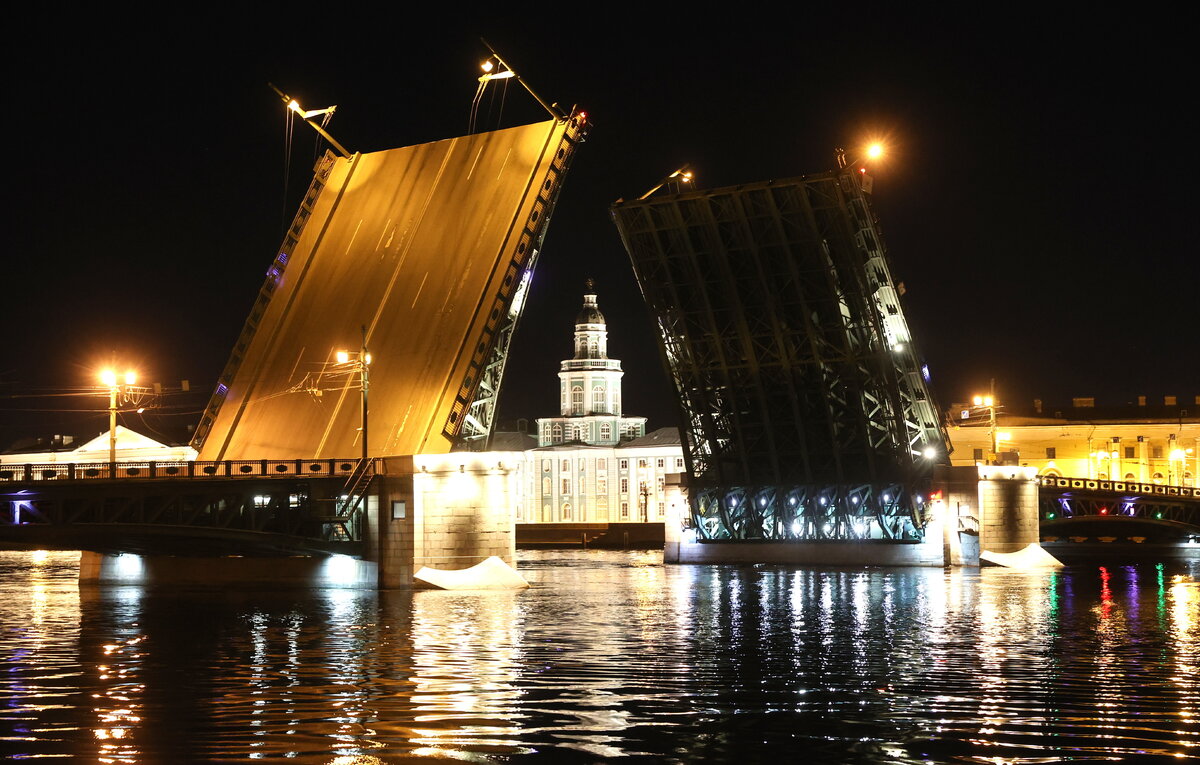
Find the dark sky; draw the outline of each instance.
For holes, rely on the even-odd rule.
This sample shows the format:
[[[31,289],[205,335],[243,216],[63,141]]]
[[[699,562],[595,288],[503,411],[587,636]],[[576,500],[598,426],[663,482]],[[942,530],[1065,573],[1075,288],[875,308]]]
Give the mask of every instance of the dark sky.
[[[1105,401],[1200,392],[1195,217],[1192,41],[1172,18],[1028,15],[861,17],[802,7],[783,16],[743,3],[717,16],[668,18],[641,7],[564,6],[547,24],[519,5],[507,15],[463,11],[440,18],[365,15],[350,7],[286,11],[285,19],[164,17],[18,18],[6,54],[9,209],[0,394],[91,385],[95,368],[113,352],[142,369],[146,382],[188,379],[206,394],[214,384],[311,172],[314,136],[299,128],[294,135],[289,194],[284,196],[284,110],[266,84],[273,81],[310,108],[339,104],[329,129],[352,150],[373,151],[465,133],[485,35],[548,100],[585,107],[596,124],[570,175],[552,222],[505,382],[501,418],[546,416],[557,410],[556,362],[569,354],[571,325],[586,276],[594,276],[610,329],[610,352],[626,364],[626,413],[650,416],[652,427],[674,424],[674,412],[646,312],[606,207],[619,197],[639,194],[684,161],[694,165],[702,188],[831,170],[834,150],[878,135],[890,143],[889,159],[877,168],[875,202],[897,275],[907,285],[906,309],[942,405],[961,400],[993,378],[1008,400],[1094,395]],[[545,115],[514,83],[501,100],[484,100],[483,123],[513,125]],[[42,411],[46,427],[78,432],[78,416]],[[6,425],[18,422],[21,408],[56,408],[9,399]]]

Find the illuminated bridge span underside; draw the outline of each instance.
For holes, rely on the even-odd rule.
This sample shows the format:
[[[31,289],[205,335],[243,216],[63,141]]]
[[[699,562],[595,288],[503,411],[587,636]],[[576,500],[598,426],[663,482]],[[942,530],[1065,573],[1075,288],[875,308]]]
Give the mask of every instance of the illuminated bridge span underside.
[[[682,410],[693,510],[700,538],[766,539],[897,539],[918,537],[923,526],[920,491],[933,466],[922,454],[931,447],[939,460],[946,456],[948,443],[903,313],[882,241],[859,178],[853,173],[830,174],[616,203],[611,209],[646,301],[657,320],[665,365],[673,378]]]
[[[326,155],[275,260],[193,440],[202,460],[323,458],[360,452],[360,375],[334,360],[337,349],[359,351],[365,326],[370,354],[370,454],[444,453],[463,441],[488,435],[507,348],[553,206],[585,124],[574,114],[566,119],[344,158]]]
[[[1200,537],[1200,488],[1090,479],[1052,477],[1040,478],[1039,497],[1040,527],[1043,538],[1054,537],[1097,541],[1104,539],[1156,542],[1176,542]]]

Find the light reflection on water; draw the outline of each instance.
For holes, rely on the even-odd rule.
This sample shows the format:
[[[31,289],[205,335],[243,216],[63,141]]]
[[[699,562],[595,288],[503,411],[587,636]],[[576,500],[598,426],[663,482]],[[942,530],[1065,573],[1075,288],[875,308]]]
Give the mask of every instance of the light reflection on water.
[[[635,754],[660,760],[755,759],[800,752],[811,762],[1032,762],[1200,756],[1200,563],[1077,566],[1058,572],[791,569],[782,567],[663,567],[660,553],[576,551],[524,553],[519,567],[535,587],[522,593],[163,591],[76,586],[75,554],[0,553],[0,748],[13,755],[133,762],[293,757],[302,761],[359,765],[428,756],[487,761],[534,757],[579,763]]]

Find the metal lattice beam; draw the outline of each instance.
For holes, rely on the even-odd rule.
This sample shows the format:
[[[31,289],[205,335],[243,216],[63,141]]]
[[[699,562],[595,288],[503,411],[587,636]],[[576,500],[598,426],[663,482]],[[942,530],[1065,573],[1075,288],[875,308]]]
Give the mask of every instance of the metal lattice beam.
[[[657,319],[664,364],[673,379],[681,409],[694,519],[702,536],[716,538],[901,538],[917,536],[923,524],[918,488],[933,467],[924,450],[945,458],[949,445],[901,307],[884,246],[859,178],[853,172],[838,173],[615,203],[612,212],[647,303]]]

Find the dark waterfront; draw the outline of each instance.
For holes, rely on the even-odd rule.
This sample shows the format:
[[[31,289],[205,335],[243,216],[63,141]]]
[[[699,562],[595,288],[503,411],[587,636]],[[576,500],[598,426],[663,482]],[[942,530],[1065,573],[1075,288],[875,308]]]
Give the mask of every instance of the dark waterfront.
[[[165,592],[135,588],[78,588],[74,553],[0,553],[3,706],[2,745],[9,756],[131,763],[291,758],[312,763],[398,762],[437,757],[484,762],[536,757],[561,762],[589,762],[628,755],[654,761],[796,759],[815,762],[968,762],[1141,761],[1196,757],[1200,747],[1200,561],[1126,566],[1076,565],[1059,572],[1023,573],[1004,570],[796,570],[779,567],[663,567],[660,552],[522,552],[519,567],[534,586],[523,593],[370,592]]]

